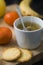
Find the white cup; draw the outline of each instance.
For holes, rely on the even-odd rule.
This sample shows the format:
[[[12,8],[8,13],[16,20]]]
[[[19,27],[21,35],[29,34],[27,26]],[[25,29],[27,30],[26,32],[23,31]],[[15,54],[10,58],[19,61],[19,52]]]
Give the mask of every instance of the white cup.
[[[21,24],[20,19],[21,18],[16,19],[16,21],[14,23],[14,28],[16,36],[17,41],[19,46],[23,48],[32,49],[36,48],[40,45],[41,39],[41,33],[43,29],[43,21],[39,18],[32,16],[24,16],[23,18],[24,22],[28,21],[29,22],[33,22],[39,24],[41,26],[40,29],[39,29],[32,31],[26,31],[18,29],[17,26],[20,22]]]

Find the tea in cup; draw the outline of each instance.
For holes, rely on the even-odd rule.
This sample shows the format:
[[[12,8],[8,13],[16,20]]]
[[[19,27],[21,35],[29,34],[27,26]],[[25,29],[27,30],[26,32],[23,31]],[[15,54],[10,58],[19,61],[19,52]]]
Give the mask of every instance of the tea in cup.
[[[36,48],[40,45],[41,39],[41,35],[43,28],[43,22],[40,18],[32,16],[24,16],[23,18],[24,22],[23,20],[25,26],[27,29],[28,30],[23,30],[23,27],[21,23],[20,18],[16,19],[16,21],[14,23],[14,28],[17,41],[18,45],[23,48],[32,49]]]

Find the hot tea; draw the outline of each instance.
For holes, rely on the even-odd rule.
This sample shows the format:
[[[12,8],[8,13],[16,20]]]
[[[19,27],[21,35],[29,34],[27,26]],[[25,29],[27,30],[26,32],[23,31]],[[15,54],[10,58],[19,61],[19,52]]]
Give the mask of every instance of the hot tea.
[[[41,26],[33,22],[24,22],[24,24],[28,31],[32,31],[35,30],[40,29]],[[17,28],[23,30],[23,27],[21,23],[19,24],[18,24]]]

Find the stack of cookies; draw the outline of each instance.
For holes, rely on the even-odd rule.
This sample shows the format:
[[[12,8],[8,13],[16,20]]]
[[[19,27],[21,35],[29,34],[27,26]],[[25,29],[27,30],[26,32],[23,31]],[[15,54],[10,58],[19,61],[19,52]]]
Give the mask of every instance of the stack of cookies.
[[[8,61],[15,61],[16,60],[18,62],[24,62],[29,61],[32,57],[32,52],[26,49],[19,48],[15,47],[16,48],[10,48],[5,50],[2,55],[2,59]]]

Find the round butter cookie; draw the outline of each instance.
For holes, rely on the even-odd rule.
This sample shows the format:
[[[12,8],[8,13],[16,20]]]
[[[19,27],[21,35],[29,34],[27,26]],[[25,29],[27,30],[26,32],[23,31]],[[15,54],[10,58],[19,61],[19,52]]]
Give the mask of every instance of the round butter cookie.
[[[32,58],[32,54],[31,51],[30,51],[26,49],[20,49],[22,53],[21,57],[16,61],[23,62],[28,61]]]
[[[7,49],[7,50],[3,52],[2,58],[7,61],[11,61],[15,60],[20,57],[21,53],[19,49],[17,48],[11,48]]]

